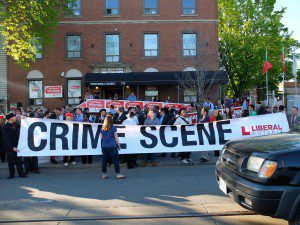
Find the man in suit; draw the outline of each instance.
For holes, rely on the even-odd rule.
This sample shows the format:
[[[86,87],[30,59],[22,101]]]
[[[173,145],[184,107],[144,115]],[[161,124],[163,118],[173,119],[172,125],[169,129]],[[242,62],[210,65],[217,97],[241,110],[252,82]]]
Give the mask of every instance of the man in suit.
[[[7,123],[3,126],[2,130],[3,136],[3,148],[4,150],[7,154],[7,158],[9,170],[9,175],[6,179],[11,179],[15,177],[15,166],[16,166],[19,177],[23,178],[27,178],[27,175],[24,173],[21,159],[22,158],[17,156],[18,149],[17,149],[20,131],[20,125],[16,123],[16,116],[12,113],[10,113],[6,115],[6,117]]]
[[[291,128],[292,128],[297,125],[300,121],[300,116],[298,114],[298,107],[292,107],[291,112],[291,114],[287,116],[288,121],[290,129]]]
[[[114,124],[122,124],[124,120],[128,119],[127,118],[126,113],[124,107],[120,107],[116,110],[116,114],[114,116]]]
[[[160,123],[160,125],[168,125],[169,121],[173,118],[172,117],[169,113],[169,112],[168,108],[162,108],[160,109],[159,110],[159,118],[158,116]],[[166,157],[167,154],[166,153],[162,153],[161,155],[162,157]]]
[[[161,108],[159,111],[159,115],[160,125],[168,125],[169,121],[173,118],[172,117],[169,113],[169,110],[166,108]]]
[[[106,109],[102,109],[101,108],[99,117],[97,117],[96,116],[95,123],[99,123],[103,124],[104,123],[104,119],[105,119],[107,113]]]
[[[124,107],[120,107],[118,108],[117,108],[116,112],[113,118],[114,120],[114,124],[122,124],[125,119],[126,121],[127,117],[127,113],[125,111]],[[125,155],[121,155],[119,156],[120,158],[120,163],[125,163],[127,162],[126,157]],[[111,163],[111,161],[109,158],[108,162]]]

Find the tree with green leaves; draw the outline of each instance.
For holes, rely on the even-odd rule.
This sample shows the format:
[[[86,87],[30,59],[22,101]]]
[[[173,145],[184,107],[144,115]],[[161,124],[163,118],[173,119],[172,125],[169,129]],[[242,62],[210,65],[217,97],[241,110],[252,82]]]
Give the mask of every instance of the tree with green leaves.
[[[265,84],[266,80],[266,76],[262,74],[263,67],[265,60],[266,47],[268,50],[268,60],[274,66],[269,71],[269,90],[276,90],[278,85],[282,80],[282,69],[281,58],[282,46],[285,46],[285,56],[290,55],[291,47],[299,45],[291,36],[288,29],[280,22],[286,9],[284,7],[279,11],[275,11],[274,7],[276,0],[218,0],[219,14],[219,47],[221,66],[227,71],[229,80],[229,94],[241,97],[244,91],[249,91],[254,88],[261,90],[266,94]],[[286,62],[286,79],[292,76],[292,67],[290,62]]]
[[[35,61],[35,56],[38,50],[37,46],[47,46],[53,44],[53,36],[56,30],[58,24],[61,17],[72,12],[71,11],[72,7],[76,6],[77,2],[76,0],[0,0],[0,31],[4,39],[4,44],[7,54],[13,58],[17,63],[23,67],[29,67],[30,63],[31,62]]]

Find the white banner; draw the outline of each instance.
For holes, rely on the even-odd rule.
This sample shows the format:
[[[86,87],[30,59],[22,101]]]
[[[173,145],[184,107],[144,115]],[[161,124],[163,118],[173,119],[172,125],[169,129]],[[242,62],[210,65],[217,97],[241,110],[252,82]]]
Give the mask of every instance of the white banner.
[[[120,154],[149,153],[203,151],[221,150],[224,144],[230,140],[281,133],[289,130],[287,119],[285,113],[272,114],[229,120],[219,121],[211,123],[174,126],[128,126],[116,125],[121,145],[121,149]],[[81,155],[101,155],[101,144],[99,138],[101,128],[101,124],[82,123],[78,122],[30,118],[24,118],[21,123],[21,127],[20,138],[18,147],[19,151],[18,156],[48,156]]]

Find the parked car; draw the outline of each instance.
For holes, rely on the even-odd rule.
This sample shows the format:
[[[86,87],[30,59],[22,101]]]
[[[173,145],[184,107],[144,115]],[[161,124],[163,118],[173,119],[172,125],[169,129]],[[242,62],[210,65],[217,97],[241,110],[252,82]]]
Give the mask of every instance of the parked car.
[[[290,225],[300,225],[300,123],[289,132],[267,136],[258,137],[240,140],[230,141],[224,146],[220,157],[216,164],[215,174],[220,188],[224,193],[234,199],[240,205],[245,208],[260,214],[288,220]]]

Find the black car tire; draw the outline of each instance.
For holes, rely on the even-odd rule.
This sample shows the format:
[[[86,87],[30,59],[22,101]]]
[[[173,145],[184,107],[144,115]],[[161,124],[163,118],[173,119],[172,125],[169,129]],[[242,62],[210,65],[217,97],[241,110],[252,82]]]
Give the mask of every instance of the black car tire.
[[[300,207],[299,207],[295,216],[294,220],[290,220],[289,223],[289,225],[300,225]]]

